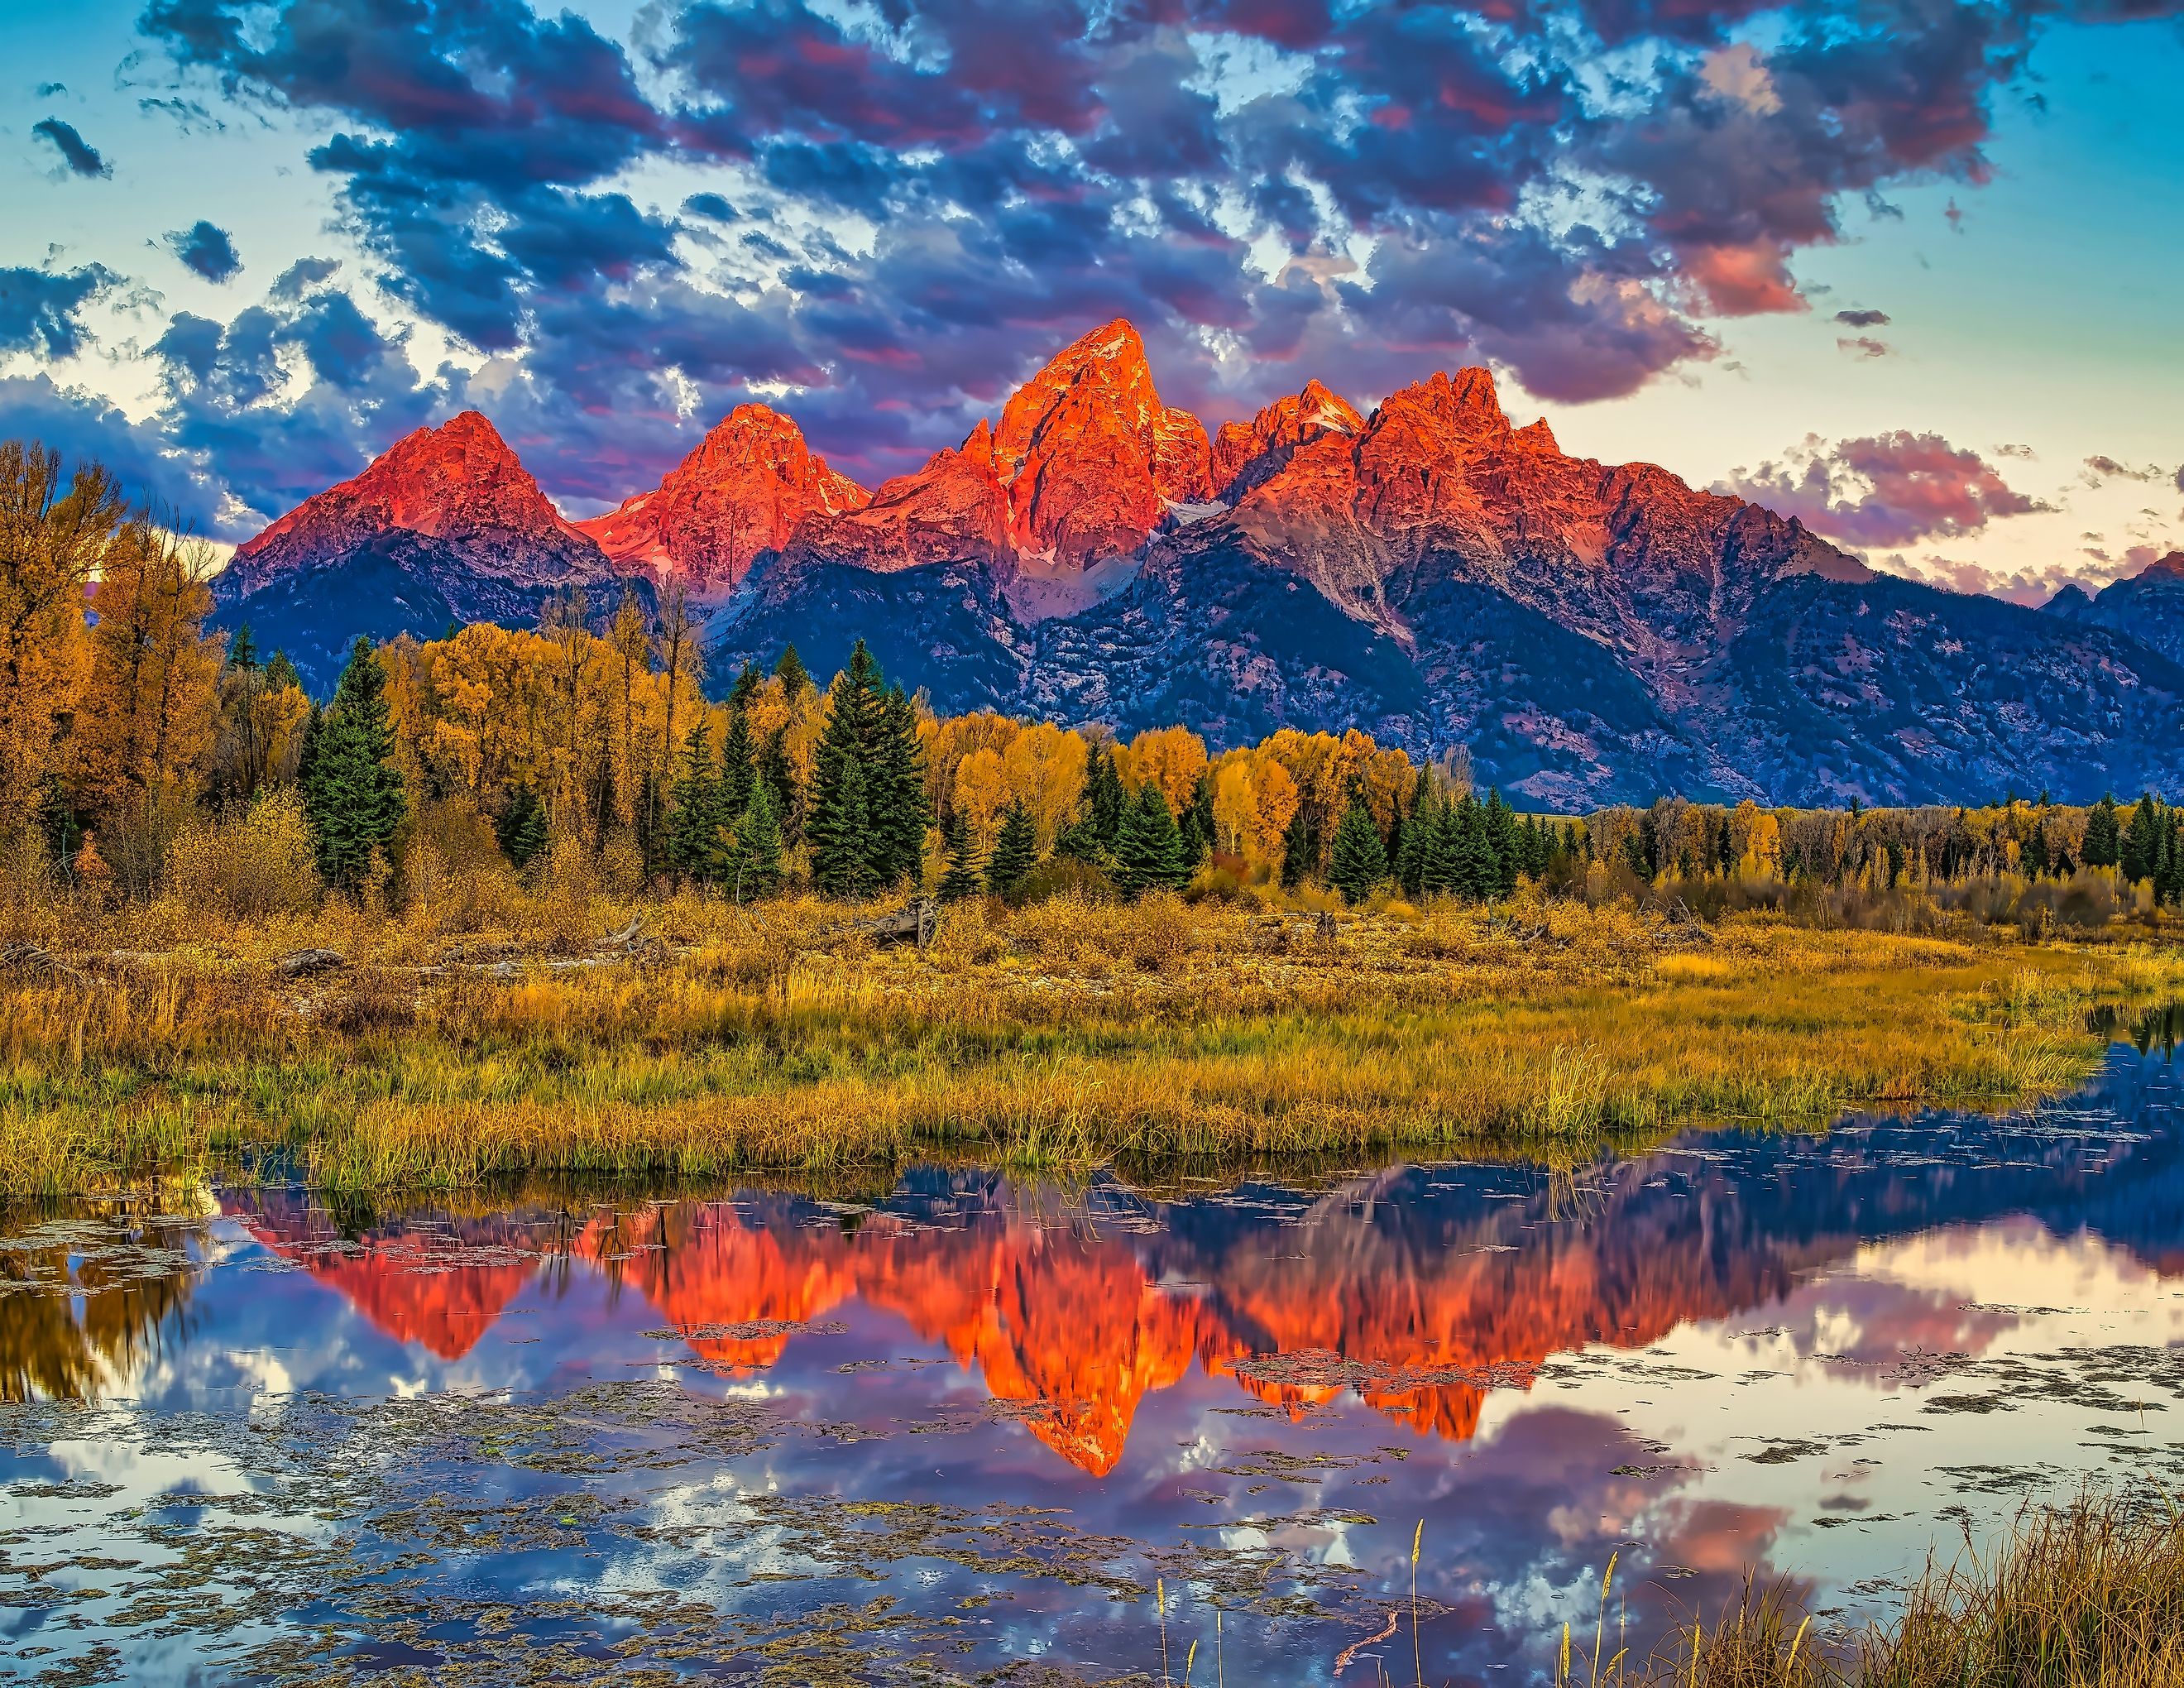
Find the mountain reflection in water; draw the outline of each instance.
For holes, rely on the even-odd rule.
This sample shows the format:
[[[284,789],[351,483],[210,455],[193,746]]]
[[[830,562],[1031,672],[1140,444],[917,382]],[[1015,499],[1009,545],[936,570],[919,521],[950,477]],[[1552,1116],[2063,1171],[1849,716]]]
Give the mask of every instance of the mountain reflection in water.
[[[970,1677],[1034,1657],[1092,1681],[1157,1668],[1158,1620],[1117,1602],[1166,1579],[1180,1648],[1221,1604],[1228,1662],[1317,1682],[1404,1591],[1410,1526],[1425,1519],[1428,1680],[1542,1668],[1565,1618],[1590,1631],[1601,1566],[1619,1546],[1631,1571],[1632,1628],[1724,1593],[1748,1563],[1814,1573],[1831,1604],[1862,1611],[1939,1540],[2083,1469],[2174,1474],[2184,1448],[2168,1409],[2184,1396],[2184,1167],[2172,1058],[2156,1030],[2146,1055],[2121,1044],[2086,1094],[2018,1117],[1852,1121],[1822,1138],[1711,1134],[1568,1177],[1502,1163],[1389,1167],[1305,1191],[1260,1182],[1156,1202],[1110,1180],[1072,1191],[928,1168],[864,1204],[783,1192],[463,1213],[425,1208],[345,1225],[300,1191],[229,1190],[213,1214],[85,1213],[10,1223],[0,1251],[0,1383],[18,1528],[57,1528],[47,1496],[75,1496],[64,1534],[88,1557],[145,1543],[81,1496],[111,1488],[113,1513],[234,1489],[364,1576],[460,1499],[476,1502],[463,1529],[436,1525],[429,1613],[387,1628],[338,1579],[270,1597],[180,1652],[131,1621],[127,1591],[41,1603],[40,1582],[0,1588],[0,1647],[64,1617],[137,1679],[183,1680],[182,1653],[240,1679],[328,1661],[461,1664],[502,1680],[460,1584],[546,1614],[515,1621],[577,1680],[586,1660],[669,1660],[655,1610],[614,1607],[638,1585],[705,1602],[718,1669],[753,1676],[788,1642],[757,1611],[794,1607],[807,1649],[820,1613],[885,1591],[889,1614],[840,1630],[840,1680],[891,1680],[919,1657]],[[381,1486],[316,1496],[340,1452]],[[475,1509],[557,1509],[543,1538]],[[445,1418],[372,1418],[419,1401]],[[229,1528],[192,1501],[192,1529]],[[550,1427],[527,1404],[571,1404]]]

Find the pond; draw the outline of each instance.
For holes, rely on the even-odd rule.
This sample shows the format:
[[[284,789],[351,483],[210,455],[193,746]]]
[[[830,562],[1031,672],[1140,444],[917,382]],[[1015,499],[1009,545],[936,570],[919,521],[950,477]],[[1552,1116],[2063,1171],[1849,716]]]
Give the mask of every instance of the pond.
[[[2159,1023],[2119,1043],[2082,1095],[2010,1116],[1848,1119],[1823,1136],[1702,1134],[1570,1173],[1500,1162],[1362,1167],[1301,1181],[1208,1179],[1154,1194],[1107,1178],[1067,1187],[961,1169],[915,1169],[880,1189],[747,1189],[666,1198],[539,1196],[340,1212],[298,1189],[218,1189],[182,1212],[126,1207],[12,1214],[0,1231],[0,1680],[31,1682],[830,1682],[1513,1683],[1551,1680],[1565,1621],[1582,1660],[1732,1599],[1747,1567],[1797,1575],[1828,1624],[1880,1614],[1928,1557],[1986,1541],[2025,1499],[2070,1494],[2086,1474],[2184,1485],[2184,1078]]]

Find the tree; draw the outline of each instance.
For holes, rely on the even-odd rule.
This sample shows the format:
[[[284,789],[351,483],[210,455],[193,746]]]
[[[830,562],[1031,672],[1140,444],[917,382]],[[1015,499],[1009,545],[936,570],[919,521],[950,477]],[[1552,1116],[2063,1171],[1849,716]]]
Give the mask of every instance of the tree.
[[[1514,814],[1502,799],[1497,787],[1491,789],[1482,817],[1486,839],[1496,860],[1492,896],[1506,898],[1515,891],[1521,866]]]
[[[526,783],[517,785],[495,824],[496,837],[507,859],[519,870],[525,868],[544,850],[549,837],[546,812],[533,788]]]
[[[1113,747],[1089,737],[1085,742],[1085,772],[1081,813],[1057,841],[1057,847],[1063,854],[1089,861],[1102,861],[1112,858],[1129,802],[1115,766]]]
[[[2111,794],[2106,794],[2088,813],[2081,855],[2085,864],[2091,866],[2113,866],[2118,864],[2120,852],[2120,829],[2118,809]]]
[[[1144,783],[1123,813],[1114,849],[1114,879],[1118,887],[1132,897],[1149,889],[1180,888],[1189,877],[1181,837],[1164,794],[1153,781]]]
[[[732,697],[728,710],[728,725],[722,741],[720,766],[720,813],[725,817],[740,817],[748,807],[757,777],[756,763],[747,700],[739,704]]]
[[[1196,778],[1190,804],[1179,823],[1187,866],[1195,869],[1205,861],[1212,847],[1217,833],[1214,811],[1214,782],[1210,770],[1201,769]]]
[[[1015,893],[1036,863],[1037,832],[1032,816],[1023,802],[1017,799],[1004,811],[993,852],[988,862],[986,872],[988,888],[995,894],[1006,896]]]
[[[792,702],[805,690],[815,684],[793,643],[786,646],[774,669],[774,677],[782,682],[785,694]]]
[[[1337,826],[1333,842],[1329,880],[1352,905],[1363,901],[1386,875],[1385,849],[1370,811],[1361,798],[1354,795]]]
[[[2166,830],[2167,822],[2158,799],[2149,792],[2142,794],[2124,830],[2118,858],[2123,878],[2131,883],[2150,878],[2153,874],[2159,835]]]
[[[733,826],[726,879],[738,902],[762,899],[777,894],[783,883],[783,843],[778,814],[770,787],[760,782],[754,785],[746,805]]]
[[[827,719],[817,750],[811,811],[806,824],[814,883],[825,894],[835,896],[866,896],[879,886],[880,851],[875,848],[872,808],[872,766],[879,750],[886,704],[878,669],[861,638],[854,648],[849,665],[835,678],[829,690]]]
[[[1489,838],[1485,811],[1475,799],[1467,795],[1457,807],[1448,853],[1449,889],[1471,900],[1489,901],[1498,894],[1502,871]]]
[[[718,869],[722,829],[721,783],[711,752],[709,728],[701,721],[686,743],[681,769],[669,794],[669,807],[665,828],[664,861],[669,871],[685,879],[700,883],[711,879]]]
[[[933,813],[926,789],[925,765],[916,708],[899,686],[889,690],[883,699],[876,739],[870,754],[866,773],[868,813],[871,828],[871,861],[875,883],[883,889],[922,877],[927,836]]]
[[[393,764],[394,743],[385,691],[385,671],[370,641],[359,635],[354,645],[331,705],[315,721],[308,748],[309,774],[303,780],[303,795],[320,873],[331,886],[353,894],[366,884],[376,857],[382,857],[408,810],[402,773]]]
[[[802,829],[802,791],[787,742],[788,727],[786,724],[775,727],[768,735],[757,764],[757,776],[771,793],[784,845],[792,847],[801,839]]]
[[[85,633],[84,592],[125,520],[124,502],[110,475],[96,463],[81,467],[61,494],[59,455],[41,445],[0,442],[0,838],[13,835],[40,811],[49,777],[59,768],[57,727],[75,705]]]
[[[1292,815],[1284,833],[1284,849],[1279,882],[1284,890],[1295,890],[1309,875],[1312,865],[1312,834],[1305,805],[1300,804]]]
[[[982,883],[972,833],[964,814],[959,811],[951,812],[944,832],[948,863],[939,888],[939,895],[944,902],[957,901],[978,894]]]

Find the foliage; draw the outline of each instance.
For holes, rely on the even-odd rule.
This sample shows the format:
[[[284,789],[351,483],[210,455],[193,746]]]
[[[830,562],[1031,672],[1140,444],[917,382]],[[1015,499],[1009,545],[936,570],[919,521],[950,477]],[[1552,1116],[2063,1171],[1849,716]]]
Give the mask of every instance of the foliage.
[[[1152,889],[1178,889],[1188,883],[1190,871],[1180,834],[1161,785],[1150,777],[1140,784],[1124,811],[1113,850],[1115,884],[1127,895],[1134,896]]]
[[[382,665],[369,640],[357,638],[331,705],[314,723],[299,782],[320,872],[329,885],[353,894],[363,889],[377,861],[382,863],[407,810],[403,775],[393,761],[394,744]]]
[[[1386,864],[1384,844],[1368,809],[1362,799],[1352,802],[1343,816],[1335,833],[1329,880],[1352,905],[1364,901],[1385,877]]]

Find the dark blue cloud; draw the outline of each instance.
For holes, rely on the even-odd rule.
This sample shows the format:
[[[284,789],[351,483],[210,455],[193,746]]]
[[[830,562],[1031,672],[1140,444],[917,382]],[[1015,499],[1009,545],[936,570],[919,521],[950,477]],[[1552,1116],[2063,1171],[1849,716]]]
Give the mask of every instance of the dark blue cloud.
[[[209,220],[200,220],[187,229],[171,231],[164,237],[166,243],[185,266],[210,282],[222,285],[240,272],[242,266],[230,234]]]
[[[112,175],[111,166],[96,149],[87,143],[72,125],[55,117],[47,117],[32,125],[31,132],[52,144],[59,153],[67,169],[78,176],[102,179]]]
[[[42,370],[26,376],[0,378],[0,437],[37,441],[56,450],[70,466],[97,460],[114,472],[128,497],[153,504],[198,532],[214,528],[219,500],[216,486],[203,463],[176,449],[164,427],[155,422],[138,423],[101,397],[57,383]]]
[[[42,270],[20,267],[0,268],[0,354],[27,352],[53,361],[65,359],[80,352],[91,338],[77,318],[84,304],[118,287],[120,279],[102,266],[94,265],[70,271]]]

